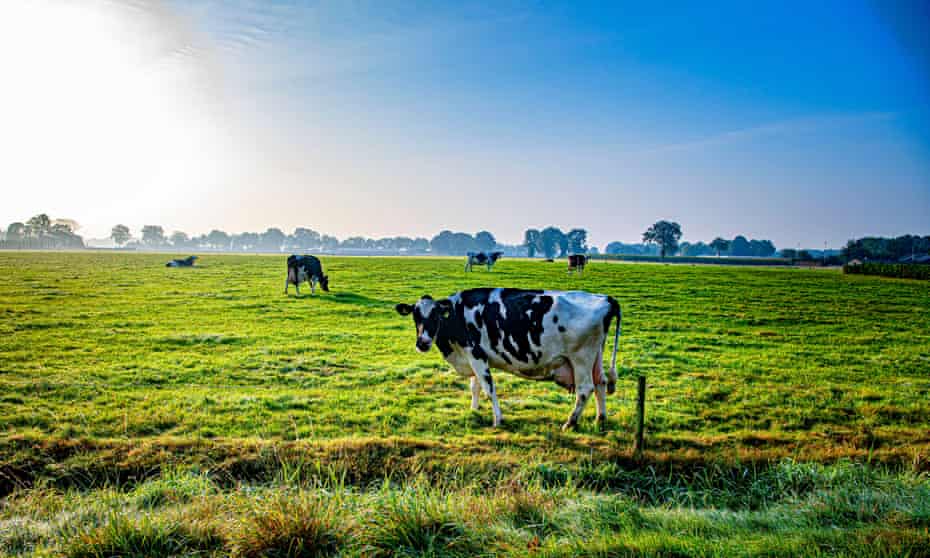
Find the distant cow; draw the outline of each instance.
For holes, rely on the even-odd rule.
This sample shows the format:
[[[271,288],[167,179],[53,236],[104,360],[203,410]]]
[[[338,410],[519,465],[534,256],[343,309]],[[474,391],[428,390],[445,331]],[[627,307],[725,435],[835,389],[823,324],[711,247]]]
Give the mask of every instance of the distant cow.
[[[285,294],[287,294],[289,285],[293,283],[299,297],[299,284],[305,281],[309,282],[311,286],[311,295],[315,294],[315,286],[318,281],[324,291],[329,292],[329,287],[328,276],[323,273],[322,266],[318,258],[311,255],[302,255],[304,256],[290,255],[287,260],[287,276],[285,284]]]
[[[416,349],[426,353],[435,342],[444,357],[460,376],[471,378],[472,409],[477,409],[480,389],[492,400],[494,426],[500,425],[502,417],[490,368],[500,369],[530,380],[551,381],[576,393],[576,405],[562,429],[574,428],[592,392],[596,394],[598,422],[606,420],[606,394],[615,392],[617,350],[621,327],[621,309],[616,300],[609,296],[580,292],[480,288],[462,291],[438,301],[426,294],[414,304],[398,304],[395,308],[400,315],[412,314],[417,332]],[[611,367],[606,376],[602,369],[603,347],[611,322],[617,318]]]
[[[485,264],[489,272],[496,262],[504,253],[497,251],[495,252],[467,252],[467,259],[465,267],[465,271],[472,271],[472,265],[476,263],[480,265]]]
[[[568,272],[570,273],[576,271],[580,273],[583,273],[585,265],[587,264],[589,257],[583,254],[579,254],[575,255],[568,255]]]
[[[166,263],[166,267],[192,267],[198,258],[197,256],[189,256],[188,258],[182,259],[174,259]]]

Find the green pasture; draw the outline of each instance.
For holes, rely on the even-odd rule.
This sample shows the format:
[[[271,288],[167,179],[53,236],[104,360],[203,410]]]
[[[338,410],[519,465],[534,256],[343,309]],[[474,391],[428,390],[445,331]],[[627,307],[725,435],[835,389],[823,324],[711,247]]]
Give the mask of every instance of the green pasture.
[[[174,471],[206,476],[212,496],[198,505],[216,506],[253,497],[244,484],[279,493],[299,484],[304,504],[319,514],[319,488],[305,479],[331,476],[346,495],[347,517],[370,505],[390,515],[397,505],[427,506],[414,514],[468,518],[455,499],[481,507],[482,495],[514,483],[535,499],[542,522],[567,500],[576,505],[641,506],[654,527],[639,539],[634,525],[573,527],[568,535],[555,528],[533,534],[518,523],[501,523],[472,542],[467,520],[457,527],[470,546],[410,547],[412,555],[476,554],[560,553],[561,538],[590,532],[601,555],[729,555],[750,534],[727,523],[761,521],[740,513],[780,514],[793,507],[821,510],[808,494],[756,499],[739,475],[765,475],[784,463],[821,464],[825,471],[854,466],[881,468],[889,483],[850,485],[891,497],[874,486],[917,486],[918,498],[901,504],[908,521],[899,525],[884,514],[848,523],[851,539],[823,532],[819,520],[765,530],[774,548],[856,554],[875,535],[891,555],[927,539],[926,471],[930,454],[930,286],[925,282],[843,274],[834,270],[592,262],[582,276],[566,274],[565,263],[503,259],[490,273],[479,267],[467,275],[459,258],[322,258],[332,292],[284,296],[285,256],[203,255],[194,269],[165,269],[168,254],[0,252],[0,496],[0,549],[25,553],[49,550],[76,556],[133,555],[62,544],[72,531],[41,537],[23,526],[84,505],[97,510],[88,532],[150,513],[120,501]],[[492,428],[489,403],[473,413],[467,381],[452,374],[438,352],[416,353],[412,320],[394,313],[394,304],[480,286],[587,290],[615,296],[623,310],[618,393],[608,398],[608,428],[598,431],[590,404],[576,433],[559,431],[575,398],[557,386],[494,374],[505,419],[502,428]],[[647,376],[646,453],[632,455],[635,376]],[[197,510],[168,498],[169,508],[152,511],[152,530]],[[173,555],[238,552],[236,535],[226,534],[212,551],[175,550]],[[663,525],[679,525],[688,535],[668,543]],[[355,542],[338,539],[344,553],[373,554]],[[723,542],[698,545],[703,528]],[[253,511],[219,511],[240,522]],[[420,485],[424,500],[403,500]],[[607,534],[626,532],[619,547]],[[507,528],[520,545],[507,548]],[[14,522],[26,535],[8,535]]]

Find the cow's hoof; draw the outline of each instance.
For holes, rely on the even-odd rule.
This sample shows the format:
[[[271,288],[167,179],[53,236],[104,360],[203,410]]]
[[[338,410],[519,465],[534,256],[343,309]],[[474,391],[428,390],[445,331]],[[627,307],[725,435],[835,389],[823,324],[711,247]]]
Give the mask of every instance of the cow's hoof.
[[[564,424],[563,423],[562,430],[564,432],[572,431],[576,429],[577,429],[577,422],[576,422],[569,421]]]
[[[605,416],[599,416],[596,418],[596,422],[598,430],[602,431],[606,430],[607,421],[607,417]]]
[[[616,390],[616,383],[614,382],[608,382],[607,387],[607,394],[614,394]]]

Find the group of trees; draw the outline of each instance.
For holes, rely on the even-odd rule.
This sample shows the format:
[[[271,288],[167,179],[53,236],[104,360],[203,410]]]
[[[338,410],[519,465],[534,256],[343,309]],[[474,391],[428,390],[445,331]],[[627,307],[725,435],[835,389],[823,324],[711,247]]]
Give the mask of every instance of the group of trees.
[[[579,228],[575,228],[564,234],[558,227],[550,226],[541,230],[535,229],[526,230],[524,236],[524,246],[529,257],[535,257],[540,254],[550,259],[557,257],[564,257],[569,254],[582,254],[590,252],[587,243],[587,230]]]
[[[1,248],[30,249],[71,249],[84,247],[83,238],[74,232],[80,227],[76,222],[70,219],[52,219],[45,213],[34,216],[25,222],[14,222],[7,227],[0,244]]]
[[[393,237],[374,239],[356,236],[341,241],[336,237],[320,233],[312,229],[301,227],[296,228],[292,234],[286,234],[279,228],[269,228],[263,233],[247,232],[232,234],[215,229],[206,234],[192,237],[181,231],[175,231],[167,236],[163,227],[156,225],[147,225],[142,227],[139,238],[134,239],[129,228],[121,223],[112,228],[110,237],[117,246],[148,249],[194,249],[224,251],[317,251],[362,250],[404,252],[426,252],[431,245],[425,238]]]
[[[858,239],[850,240],[842,250],[841,254],[845,261],[856,259],[872,261],[883,261],[896,262],[911,256],[921,256],[930,254],[930,236],[903,235],[895,238],[875,237],[866,237]]]
[[[605,252],[611,254],[659,256],[663,257],[678,254],[682,256],[723,256],[746,257],[772,257],[776,252],[776,248],[770,240],[750,240],[741,235],[729,240],[718,237],[709,243],[699,242],[694,243],[684,242],[679,243],[682,235],[681,227],[678,223],[664,220],[655,223],[643,233],[643,244],[628,244],[620,242],[611,242],[606,247]]]

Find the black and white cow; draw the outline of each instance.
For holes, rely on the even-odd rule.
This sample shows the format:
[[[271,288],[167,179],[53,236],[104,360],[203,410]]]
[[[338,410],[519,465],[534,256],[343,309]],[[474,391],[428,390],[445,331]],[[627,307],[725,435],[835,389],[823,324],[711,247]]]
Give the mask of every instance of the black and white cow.
[[[189,256],[188,258],[182,259],[174,259],[166,263],[166,267],[192,267],[198,258],[197,256]]]
[[[504,253],[496,250],[495,252],[467,252],[467,259],[465,267],[465,271],[472,271],[472,264],[486,265],[489,272],[496,262]]]
[[[576,405],[562,429],[574,428],[591,394],[595,392],[597,403],[597,418],[600,423],[606,419],[606,394],[615,391],[617,350],[621,327],[621,309],[616,300],[609,296],[580,292],[479,288],[459,292],[445,299],[435,300],[427,294],[414,304],[398,304],[395,308],[400,315],[412,314],[417,332],[416,348],[421,352],[427,352],[434,343],[459,375],[471,378],[472,409],[477,409],[480,389],[491,399],[496,427],[502,418],[490,368],[500,369],[530,380],[554,382],[576,393]],[[610,371],[605,375],[602,369],[603,347],[611,322],[615,317],[617,322]]]
[[[287,276],[285,284],[285,294],[287,294],[289,285],[293,283],[299,297],[299,284],[305,281],[310,282],[311,288],[311,295],[315,294],[315,286],[318,281],[324,291],[329,292],[329,287],[328,276],[323,273],[322,266],[318,258],[311,255],[302,255],[304,256],[290,255],[287,260]]]

